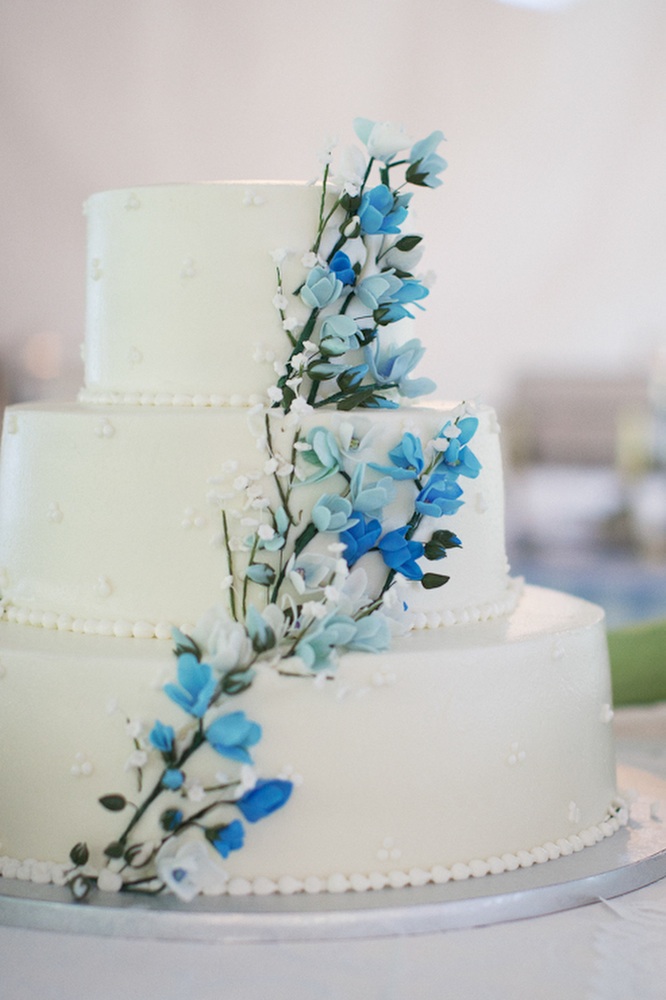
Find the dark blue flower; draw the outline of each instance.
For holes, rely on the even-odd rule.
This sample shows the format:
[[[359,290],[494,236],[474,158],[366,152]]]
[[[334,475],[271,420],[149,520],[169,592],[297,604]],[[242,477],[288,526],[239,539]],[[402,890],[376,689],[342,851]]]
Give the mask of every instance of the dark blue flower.
[[[162,786],[171,790],[176,790],[182,787],[185,777],[182,771],[175,769],[169,769],[164,772],[161,781]]]
[[[194,717],[201,718],[207,710],[216,688],[216,682],[211,668],[208,664],[198,661],[194,654],[188,652],[180,655],[178,659],[177,674],[180,687],[173,684],[165,684],[163,691],[179,706]]]
[[[235,819],[229,824],[206,830],[206,837],[212,845],[223,858],[227,858],[231,851],[241,849],[244,844],[244,827],[240,820]]]
[[[235,803],[247,821],[254,823],[269,815],[283,806],[288,800],[294,787],[290,781],[279,779],[271,779],[269,780],[259,780],[253,789],[247,792]]]
[[[443,476],[432,476],[430,480],[417,496],[415,503],[415,509],[420,514],[433,517],[440,517],[454,514],[464,502],[458,499],[462,494],[462,489],[455,480],[445,475]]]
[[[151,744],[160,751],[167,754],[172,751],[175,734],[173,727],[163,724],[159,721],[156,721],[148,737]]]
[[[214,720],[206,731],[206,737],[210,745],[220,754],[230,759],[240,761],[247,764],[252,764],[252,759],[247,748],[256,744],[261,739],[262,731],[260,726],[256,723],[247,719],[243,710],[223,715]]]
[[[381,523],[376,519],[365,520],[362,515],[354,510],[353,515],[358,518],[357,522],[345,531],[341,532],[339,536],[341,542],[347,546],[342,555],[350,568],[365,554],[374,547],[381,533]]]
[[[407,217],[408,213],[407,209],[403,203],[395,203],[394,195],[386,185],[380,184],[363,194],[358,213],[361,226],[361,232],[365,234],[394,233],[400,233],[400,226]]]
[[[387,566],[411,580],[420,580],[423,576],[423,572],[416,562],[424,553],[424,543],[406,539],[407,525],[386,534],[378,543],[378,547]]]
[[[356,280],[356,274],[351,265],[351,261],[348,255],[342,251],[337,251],[331,259],[329,263],[330,269],[344,285],[354,285]]]

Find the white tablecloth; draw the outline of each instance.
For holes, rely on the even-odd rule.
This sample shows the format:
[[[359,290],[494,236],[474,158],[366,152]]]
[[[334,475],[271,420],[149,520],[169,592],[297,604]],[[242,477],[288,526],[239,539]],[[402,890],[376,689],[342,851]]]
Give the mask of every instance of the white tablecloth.
[[[246,1000],[480,1000],[666,1000],[666,879],[617,899],[538,918],[473,929],[375,940],[220,945],[91,937],[0,927],[0,998],[10,1000]],[[666,777],[666,705],[648,708],[619,710],[615,722],[623,762]]]

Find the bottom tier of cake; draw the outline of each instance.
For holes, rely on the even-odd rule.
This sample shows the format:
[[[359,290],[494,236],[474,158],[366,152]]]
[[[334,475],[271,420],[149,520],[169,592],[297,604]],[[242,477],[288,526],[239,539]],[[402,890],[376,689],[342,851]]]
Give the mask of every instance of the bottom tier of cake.
[[[6,876],[63,882],[72,870],[71,848],[79,842],[90,848],[86,871],[105,869],[99,884],[114,889],[134,871],[139,884],[151,870],[185,899],[195,892],[309,892],[401,886],[493,873],[554,858],[592,844],[615,831],[625,816],[616,796],[610,681],[603,613],[598,607],[567,595],[528,587],[514,613],[505,620],[427,630],[396,640],[389,653],[345,655],[333,677],[285,677],[265,668],[247,690],[230,698],[215,714],[245,713],[235,736],[200,727],[209,737],[165,783],[162,777],[183,725],[196,723],[196,712],[185,712],[182,687],[180,704],[161,690],[164,682],[175,682],[175,661],[168,642],[96,637],[0,623],[0,732],[4,755],[0,772],[0,870]],[[105,847],[121,842],[125,859],[104,857]],[[234,801],[208,808],[222,796]]]

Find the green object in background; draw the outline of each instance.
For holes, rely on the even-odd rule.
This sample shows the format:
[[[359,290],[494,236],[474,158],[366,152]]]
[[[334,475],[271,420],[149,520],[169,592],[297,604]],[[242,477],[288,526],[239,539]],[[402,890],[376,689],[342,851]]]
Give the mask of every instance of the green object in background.
[[[666,621],[648,622],[610,632],[608,637],[614,705],[642,704],[666,700]]]

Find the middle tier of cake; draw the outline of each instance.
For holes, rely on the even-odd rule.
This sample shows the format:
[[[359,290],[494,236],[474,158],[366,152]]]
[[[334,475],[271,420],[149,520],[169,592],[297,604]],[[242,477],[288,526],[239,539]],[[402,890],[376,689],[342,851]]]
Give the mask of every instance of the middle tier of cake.
[[[46,403],[10,407],[5,414],[0,475],[0,561],[3,599],[10,620],[53,628],[106,635],[168,636],[172,625],[193,625],[215,601],[227,601],[230,584],[240,590],[249,558],[247,538],[261,526],[262,561],[283,573],[290,548],[281,551],[275,529],[275,510],[288,508],[293,539],[309,522],[313,507],[323,496],[365,490],[383,481],[395,496],[381,511],[383,532],[401,528],[414,510],[415,482],[389,476],[390,454],[408,433],[422,442],[426,456],[443,428],[453,426],[462,409],[446,404],[362,412],[314,411],[297,423],[275,411],[173,407],[115,406]],[[432,590],[398,576],[397,592],[417,627],[486,619],[507,613],[515,603],[516,588],[509,578],[505,551],[502,470],[497,422],[493,410],[481,407],[471,447],[482,468],[477,477],[459,479],[464,503],[454,514],[425,517],[414,537],[426,541],[438,528],[452,532],[462,543],[436,562],[421,559],[424,570],[449,575],[447,584]],[[371,593],[379,593],[388,568],[379,552],[370,550],[364,559]],[[339,534],[323,530],[308,549],[326,558],[340,558]],[[319,448],[310,448],[315,427],[322,429]],[[305,471],[305,484],[294,473],[294,464]],[[292,565],[296,590],[302,567]],[[270,587],[261,588],[262,600],[270,600]],[[363,477],[353,476],[363,464]]]

